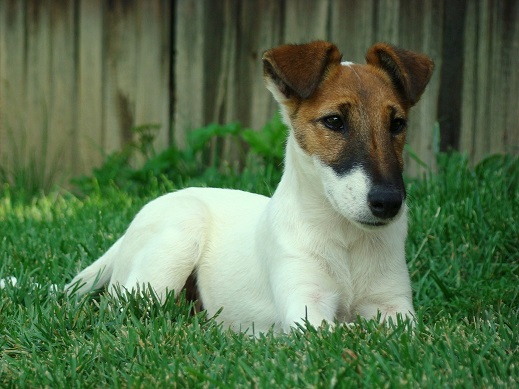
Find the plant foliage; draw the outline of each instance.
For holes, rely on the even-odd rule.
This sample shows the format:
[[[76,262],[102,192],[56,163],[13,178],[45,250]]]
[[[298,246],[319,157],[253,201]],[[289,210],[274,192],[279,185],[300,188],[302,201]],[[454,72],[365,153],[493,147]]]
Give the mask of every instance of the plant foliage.
[[[283,158],[284,144],[286,136],[286,128],[277,115],[259,131],[245,128],[236,123],[227,125],[213,124],[188,133],[187,144],[182,149],[172,146],[158,153],[154,150],[153,143],[157,126],[142,126],[134,128],[135,140],[126,145],[123,149],[108,156],[102,166],[94,170],[92,176],[84,176],[73,181],[81,193],[87,193],[104,188],[113,186],[130,192],[144,194],[159,181],[168,182],[178,188],[186,186],[210,185],[217,182],[224,173],[230,180],[230,186],[240,186],[242,181],[251,179],[259,172],[264,173],[266,168],[271,168],[264,176],[261,182],[256,183],[256,192],[269,193],[279,180]],[[218,144],[226,141],[232,143],[241,156],[237,164],[230,162],[218,152]]]

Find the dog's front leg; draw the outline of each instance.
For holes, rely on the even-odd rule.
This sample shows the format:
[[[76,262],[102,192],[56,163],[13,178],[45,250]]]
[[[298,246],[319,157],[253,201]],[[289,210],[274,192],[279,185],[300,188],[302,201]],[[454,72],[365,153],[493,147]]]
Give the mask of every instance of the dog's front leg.
[[[415,313],[413,307],[411,288],[410,281],[403,257],[399,265],[395,264],[392,270],[374,277],[369,288],[370,293],[361,298],[357,305],[355,313],[367,319],[374,319],[380,316],[380,321],[388,323],[391,319],[392,323],[396,323],[399,316],[403,319],[407,318],[414,322]]]
[[[279,318],[282,324],[284,331],[288,332],[290,328],[307,321],[315,327],[322,325],[323,321],[332,324],[336,316],[340,294],[335,283],[325,271],[312,261],[293,258],[271,268],[271,277],[272,289]]]

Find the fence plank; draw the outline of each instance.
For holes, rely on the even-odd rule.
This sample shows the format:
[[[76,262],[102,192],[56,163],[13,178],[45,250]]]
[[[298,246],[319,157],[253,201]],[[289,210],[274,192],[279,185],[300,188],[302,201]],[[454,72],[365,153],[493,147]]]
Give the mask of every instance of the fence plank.
[[[228,121],[230,117],[236,118],[236,111],[229,90],[233,85],[237,59],[236,47],[237,43],[236,22],[236,13],[238,5],[236,1],[230,0],[216,2],[211,2],[206,5],[206,15],[209,16],[205,27],[207,36],[212,37],[211,41],[204,44],[206,53],[205,64],[206,69],[212,69],[205,74],[205,88],[204,93],[206,110],[205,114],[206,122],[213,123],[223,123]],[[218,19],[218,23],[213,22]]]
[[[7,153],[9,148],[7,144],[7,132],[5,120],[5,116],[2,111],[1,107],[6,96],[5,90],[6,88],[3,84],[3,80],[7,77],[3,74],[7,74],[6,47],[6,43],[5,37],[7,33],[7,30],[5,26],[7,23],[7,18],[6,3],[0,1],[0,176],[3,172],[1,169],[6,169],[8,162],[8,155]]]
[[[106,16],[104,28],[105,32],[104,73],[104,103],[106,111],[104,116],[105,128],[104,149],[109,153],[119,149],[133,139],[132,129],[135,125],[136,53],[136,0],[115,0],[107,3]]]
[[[483,0],[478,2],[468,2],[465,39],[465,58],[463,91],[461,147],[468,151],[470,158],[475,161],[480,159],[486,154],[491,136],[490,129],[494,119],[491,115],[490,103],[493,98],[491,80],[488,76],[492,71],[491,67],[492,55],[492,33],[490,5],[494,3]]]
[[[75,110],[70,109],[70,103],[76,97],[76,81],[74,47],[74,33],[75,29],[74,18],[74,2],[60,0],[52,2],[50,10],[50,53],[49,94],[47,98],[48,116],[48,135],[49,139],[48,148],[49,161],[48,174],[55,176],[48,179],[55,181],[58,175],[65,175],[69,176],[78,168],[75,157],[76,149],[73,145],[74,139],[73,135],[75,124]]]
[[[510,77],[508,64],[503,56],[502,43],[503,32],[505,28],[507,15],[504,14],[504,2],[500,1],[493,5],[488,6],[490,33],[488,39],[489,41],[488,64],[489,95],[492,97],[485,102],[489,112],[485,115],[492,117],[488,122],[488,127],[480,131],[485,134],[485,140],[481,148],[481,153],[478,159],[483,157],[494,150],[498,150],[504,147],[504,140],[506,132],[506,115],[499,113],[502,103],[507,96],[507,84]],[[518,69],[516,68],[514,72],[516,73]],[[495,70],[499,68],[499,72]]]
[[[365,63],[365,54],[367,50],[375,41],[374,31],[373,27],[375,23],[374,19],[375,5],[373,0],[355,0],[346,2],[331,2],[331,40],[335,43],[340,42],[339,48],[343,55],[344,60],[357,63]]]
[[[136,38],[137,42],[136,55],[137,62],[135,100],[135,125],[141,125],[156,124],[160,125],[160,129],[156,136],[155,146],[158,150],[169,144],[169,132],[170,128],[169,113],[169,96],[170,58],[169,54],[170,46],[170,32],[169,27],[170,3],[158,0],[137,2]]]
[[[491,38],[492,31],[490,9],[490,0],[485,0],[480,3],[477,16],[478,29],[477,33],[478,39],[476,50],[476,71],[477,77],[476,84],[478,89],[476,97],[476,110],[474,113],[476,117],[476,126],[472,129],[473,135],[473,158],[477,160],[481,159],[485,152],[488,144],[490,143],[490,134],[488,130],[490,123],[488,104],[488,99],[491,95],[491,81],[487,76],[490,72],[491,42]]]
[[[438,93],[438,111],[437,115],[439,124],[440,140],[440,151],[446,151],[458,149],[459,145],[461,126],[461,113],[462,93],[463,71],[463,42],[466,14],[466,0],[452,0],[444,2],[444,22],[441,57],[442,61],[440,80],[440,89]]]
[[[519,74],[519,38],[519,2],[512,0],[508,0],[504,8],[502,20],[504,20],[505,25],[501,37],[501,41],[499,45],[502,51],[503,59],[503,68],[504,72],[501,77],[501,81],[504,85],[502,90],[506,90],[506,94],[495,109],[494,113],[497,115],[502,115],[506,117],[504,124],[506,131],[502,138],[503,146],[497,146],[491,151],[494,153],[499,153],[504,151],[515,155],[519,155]],[[493,70],[496,76],[500,75],[500,69],[497,68]]]
[[[438,103],[442,64],[441,60],[442,40],[443,1],[431,0],[427,0],[419,2],[403,2],[400,11],[401,23],[399,33],[400,37],[398,43],[405,48],[427,53],[435,62],[435,70],[426,90],[417,106],[411,111],[408,135],[408,143],[421,161],[431,168],[435,170],[435,154],[438,150],[439,145],[435,127],[437,121]],[[411,156],[406,155],[407,173],[413,176],[419,175],[423,170]]]
[[[218,31],[221,35],[221,43],[219,47],[212,44],[205,50],[210,53],[210,57],[219,64],[215,73],[216,79],[214,97],[211,96],[211,92],[206,92],[209,99],[207,103],[208,108],[213,101],[213,109],[207,112],[208,122],[225,123],[239,121],[247,114],[239,112],[238,103],[233,96],[236,92],[236,76],[239,66],[237,48],[238,30],[237,21],[239,5],[238,0],[226,0],[217,5],[214,1],[208,9],[211,15],[219,15],[219,24],[209,23],[207,27],[215,30],[209,33],[211,37]],[[225,139],[212,141],[209,159],[223,158],[229,163],[240,161],[239,151],[236,144],[236,140],[228,137]],[[209,68],[210,64],[205,64]]]
[[[387,42],[395,44],[399,42],[401,37],[399,32],[399,28],[402,23],[413,22],[405,19],[400,13],[401,10],[411,6],[415,3],[421,4],[421,2],[414,2],[402,0],[381,0],[376,3],[374,8],[375,14],[373,27],[375,40],[378,41]]]
[[[27,51],[26,55],[27,71],[26,75],[27,79],[26,89],[27,97],[27,119],[24,124],[27,132],[26,143],[27,141],[28,162],[32,169],[33,180],[45,180],[49,165],[49,143],[56,140],[49,140],[49,104],[51,100],[51,91],[49,78],[51,65],[50,48],[51,35],[50,28],[50,0],[41,1],[27,1]]]
[[[256,4],[250,1],[241,2],[241,7],[239,19],[238,60],[239,65],[235,92],[234,97],[237,101],[238,111],[248,113],[248,117],[240,117],[241,121],[255,129],[260,129],[268,119],[272,117],[277,108],[276,104],[265,87],[263,79],[263,67],[261,59],[264,51],[270,48],[282,43],[283,23],[282,7],[280,1],[267,1]]]
[[[519,97],[517,91],[519,87],[519,76],[517,72],[519,61],[517,54],[519,47],[519,31],[517,24],[519,17],[519,8],[517,2],[511,1],[495,2],[482,0],[478,2],[468,2],[468,8],[465,35],[465,43],[462,118],[462,126],[460,148],[468,153],[472,161],[478,161],[488,154],[505,151],[519,154],[519,133],[518,129],[519,109]]]
[[[489,141],[483,149],[479,158],[505,150],[512,152],[515,146],[515,153],[519,153],[518,135],[519,131],[519,91],[518,84],[519,76],[518,72],[519,66],[519,40],[517,22],[519,18],[519,6],[517,1],[501,1],[489,4],[491,32],[490,37],[489,73],[487,77],[490,81],[490,98],[481,102],[489,107],[488,118],[488,127],[480,130],[488,136]],[[503,104],[506,100],[511,109],[503,111]],[[510,49],[515,45],[516,51]]]
[[[77,163],[74,167],[75,175],[89,171],[95,166],[99,166],[103,159],[103,140],[105,132],[104,121],[103,86],[103,0],[80,0],[78,12],[77,85],[77,122],[75,132],[75,151]]]
[[[205,77],[206,69],[204,65],[205,60],[211,61],[213,59],[205,57],[204,46],[206,38],[204,26],[206,22],[205,15],[205,3],[197,0],[177,0],[174,24],[175,32],[175,45],[174,90],[174,119],[173,136],[175,143],[181,147],[186,145],[186,134],[189,130],[202,126],[205,122],[205,105],[204,92],[206,88]]]
[[[285,30],[284,37],[285,43],[301,43],[316,40],[327,40],[329,37],[328,24],[330,4],[330,0],[312,1],[314,0],[286,0],[285,5]]]
[[[472,158],[473,143],[472,129],[475,129],[476,121],[474,114],[477,109],[477,104],[476,99],[477,95],[476,91],[478,90],[476,72],[477,74],[477,31],[478,25],[477,18],[478,6],[476,1],[468,1],[466,7],[465,32],[464,36],[463,69],[463,73],[461,115],[460,148],[467,151]]]
[[[4,169],[9,173],[13,173],[17,166],[22,166],[25,162],[24,150],[27,144],[23,139],[27,137],[26,120],[27,115],[26,108],[26,62],[25,51],[26,31],[25,27],[26,9],[25,3],[15,0],[0,1],[0,168]]]

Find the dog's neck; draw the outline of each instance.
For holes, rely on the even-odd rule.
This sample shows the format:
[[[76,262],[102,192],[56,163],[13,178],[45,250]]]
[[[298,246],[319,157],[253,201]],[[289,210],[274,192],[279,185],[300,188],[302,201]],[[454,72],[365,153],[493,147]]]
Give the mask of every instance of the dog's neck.
[[[290,132],[287,140],[285,158],[285,165],[283,174],[279,184],[272,198],[272,203],[291,213],[298,214],[297,218],[310,218],[315,222],[319,219],[327,220],[331,222],[335,220],[339,221],[343,219],[333,208],[326,197],[322,181],[316,168],[316,164],[315,157],[310,156],[303,151],[297,143],[292,131]]]
[[[281,189],[290,191],[291,193],[297,192],[297,197],[318,196],[324,195],[324,191],[316,171],[312,157],[306,154],[297,143],[292,131],[290,131],[287,141],[285,153],[285,163],[283,175],[279,185]]]
[[[336,211],[327,198],[322,181],[316,166],[319,162],[315,160],[300,148],[291,131],[287,141],[285,159],[285,168],[280,182],[270,201],[263,219],[266,226],[277,226],[274,230],[270,227],[263,231],[268,235],[276,235],[281,234],[289,242],[288,236],[293,236],[298,242],[299,247],[305,246],[309,250],[324,258],[324,252],[340,253],[326,260],[332,263],[343,261],[343,250],[349,248],[352,243],[364,236],[364,232],[358,228],[354,228],[350,221]],[[312,238],[308,240],[308,233]]]

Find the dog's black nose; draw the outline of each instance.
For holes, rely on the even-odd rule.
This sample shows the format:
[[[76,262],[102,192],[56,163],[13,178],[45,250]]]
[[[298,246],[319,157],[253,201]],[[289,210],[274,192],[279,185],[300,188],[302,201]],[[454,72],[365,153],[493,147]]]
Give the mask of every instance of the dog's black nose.
[[[395,189],[380,188],[374,187],[368,194],[368,203],[371,211],[374,216],[383,219],[388,219],[394,217],[399,211],[402,205],[403,199],[401,192]]]

